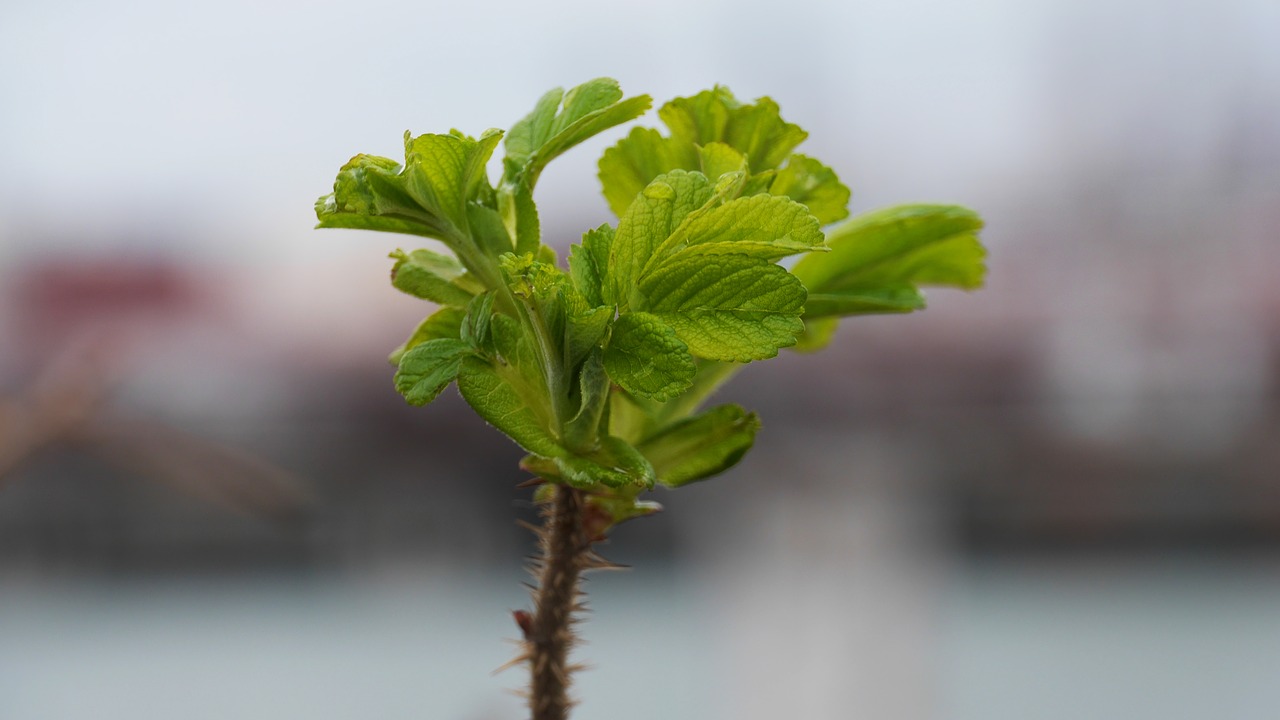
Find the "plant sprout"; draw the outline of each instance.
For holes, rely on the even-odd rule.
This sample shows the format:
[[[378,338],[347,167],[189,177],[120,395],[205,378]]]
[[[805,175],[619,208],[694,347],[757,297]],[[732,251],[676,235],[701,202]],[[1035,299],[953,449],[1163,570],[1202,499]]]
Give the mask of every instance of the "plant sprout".
[[[391,355],[395,387],[411,405],[427,405],[453,382],[474,411],[529,453],[522,462],[543,512],[532,611],[515,612],[531,677],[529,700],[533,720],[562,720],[568,716],[574,617],[580,606],[579,577],[586,570],[609,565],[592,550],[614,525],[660,509],[646,494],[658,485],[672,489],[719,474],[742,460],[761,426],[757,415],[733,403],[703,407],[721,385],[749,363],[776,357],[782,348],[812,352],[829,344],[841,316],[913,312],[926,306],[920,286],[980,287],[985,277],[985,252],[976,235],[983,223],[973,211],[953,205],[902,205],[847,219],[850,191],[824,163],[794,151],[808,133],[783,119],[772,99],[741,103],[724,86],[670,101],[657,112],[668,132],[638,127],[604,152],[598,166],[604,196],[619,221],[587,231],[563,267],[542,237],[533,191],[546,164],[585,139],[645,114],[652,102],[647,95],[625,99],[616,81],[603,78],[543,95],[534,110],[505,132],[406,135],[404,161],[358,154],[339,171],[333,191],[315,204],[320,227],[378,230],[439,240],[450,254],[424,249],[393,252],[392,285],[438,306]],[[485,168],[500,143],[505,147],[501,178],[492,184]],[[778,261],[801,255],[789,269]]]

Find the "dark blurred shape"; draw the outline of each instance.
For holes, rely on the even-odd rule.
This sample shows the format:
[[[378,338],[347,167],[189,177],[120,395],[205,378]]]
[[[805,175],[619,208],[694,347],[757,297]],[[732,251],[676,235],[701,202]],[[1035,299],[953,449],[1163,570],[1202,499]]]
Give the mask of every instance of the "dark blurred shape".
[[[48,366],[23,397],[0,404],[0,489],[5,485],[21,465],[37,461],[40,454],[65,443],[83,447],[136,472],[198,498],[241,513],[281,520],[297,517],[307,496],[296,479],[281,469],[252,455],[201,439],[155,421],[135,420],[110,413],[105,400],[119,372],[109,353],[110,341],[66,353]]]

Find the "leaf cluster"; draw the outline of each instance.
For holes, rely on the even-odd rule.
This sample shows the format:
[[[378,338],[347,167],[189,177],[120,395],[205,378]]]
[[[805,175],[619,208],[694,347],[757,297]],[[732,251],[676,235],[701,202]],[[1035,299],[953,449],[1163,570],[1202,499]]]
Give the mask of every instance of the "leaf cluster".
[[[808,133],[784,119],[768,97],[742,104],[723,86],[668,102],[657,113],[669,132],[637,127],[602,154],[598,167],[603,193],[618,221],[590,230],[571,249],[565,269],[542,241],[534,191],[546,164],[589,137],[636,118],[651,107],[647,95],[625,99],[616,81],[604,78],[545,94],[507,133],[489,129],[475,139],[458,131],[405,137],[404,161],[358,154],[339,171],[332,193],[316,201],[319,226],[387,231],[440,240],[449,254],[423,249],[391,253],[393,287],[438,306],[392,354],[395,387],[413,405],[427,405],[453,382],[477,413],[530,453],[522,466],[545,479],[579,487],[615,522],[653,511],[638,495],[658,484],[675,487],[716,475],[741,460],[761,426],[757,416],[734,404],[702,409],[709,396],[745,363],[775,357],[783,347],[811,351],[828,343],[840,316],[910,312],[925,307],[920,286],[979,287],[985,274],[978,215],[958,206],[908,205],[860,215],[824,233],[823,227],[847,218],[850,191],[824,163],[794,151]],[[500,142],[505,146],[501,177],[492,183],[485,168]],[[800,255],[790,270],[778,261]]]

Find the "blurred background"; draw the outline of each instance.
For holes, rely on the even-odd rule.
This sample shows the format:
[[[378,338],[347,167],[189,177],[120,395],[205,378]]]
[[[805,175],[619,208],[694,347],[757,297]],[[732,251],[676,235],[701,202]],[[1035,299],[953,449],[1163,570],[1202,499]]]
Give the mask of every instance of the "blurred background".
[[[600,718],[1268,718],[1280,711],[1280,76],[1280,5],[1270,0],[1041,0],[813,2],[479,3],[54,1],[0,4],[0,634],[0,718],[433,718],[520,719],[522,670],[491,673],[513,655],[511,610],[526,606],[520,566],[531,540],[513,521],[531,514],[515,447],[479,422],[451,390],[427,410],[409,408],[393,390],[386,356],[431,308],[389,288],[387,252],[414,240],[354,231],[313,231],[312,203],[355,152],[398,156],[402,133],[510,127],[546,89],[606,74],[660,102],[722,82],[744,99],[770,94],[812,137],[801,149],[828,162],[854,190],[854,212],[903,201],[962,202],[987,217],[990,285],[979,293],[935,292],[925,314],[846,321],[830,351],[752,366],[720,395],[759,411],[767,424],[747,462],[724,477],[659,497],[667,512],[618,529],[605,554],[635,569],[594,577],[577,718]],[[595,184],[595,161],[619,129],[557,160],[538,188],[545,234],[562,248],[610,216]]]

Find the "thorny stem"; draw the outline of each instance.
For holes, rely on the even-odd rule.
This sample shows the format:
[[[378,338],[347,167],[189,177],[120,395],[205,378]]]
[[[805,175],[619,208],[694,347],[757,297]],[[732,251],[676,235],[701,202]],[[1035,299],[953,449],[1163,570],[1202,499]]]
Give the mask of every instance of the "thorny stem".
[[[543,525],[540,529],[541,555],[535,562],[539,563],[534,616],[521,623],[524,630],[531,673],[530,708],[533,720],[566,720],[571,704],[567,693],[574,666],[568,665],[568,656],[574,642],[574,612],[580,608],[579,581],[581,573],[591,564],[590,539],[584,528],[583,501],[581,492],[566,485],[557,485],[553,501],[544,512]]]

